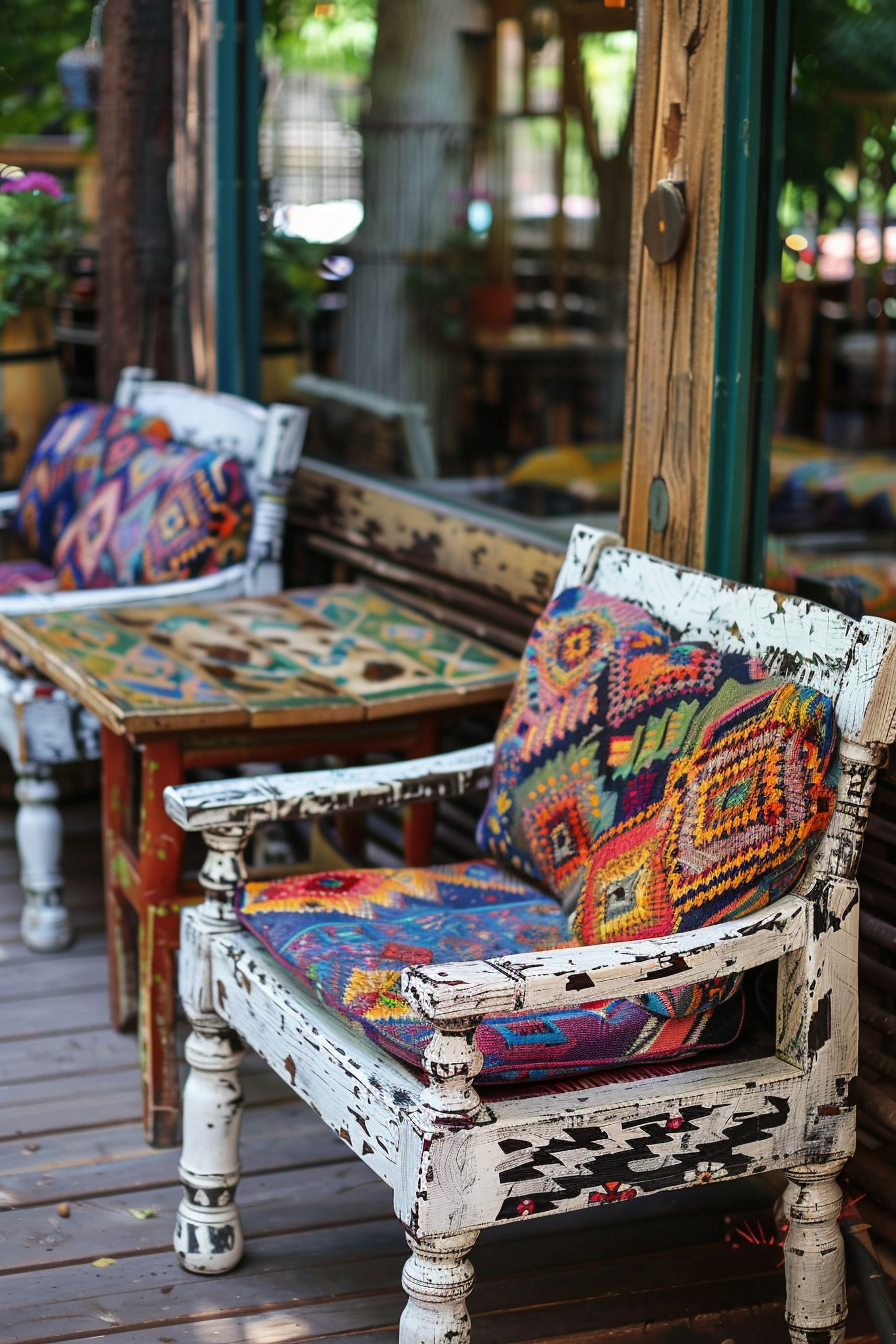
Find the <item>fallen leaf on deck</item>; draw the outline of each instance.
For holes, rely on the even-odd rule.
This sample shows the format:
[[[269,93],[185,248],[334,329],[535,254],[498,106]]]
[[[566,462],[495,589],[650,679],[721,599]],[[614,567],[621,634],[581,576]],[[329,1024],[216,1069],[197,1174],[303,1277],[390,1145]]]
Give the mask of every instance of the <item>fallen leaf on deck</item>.
[[[138,1220],[146,1220],[158,1216],[158,1209],[154,1207],[148,1207],[146,1208],[128,1208],[127,1211],[131,1216]]]
[[[92,1266],[101,1268],[110,1266],[115,1264],[116,1262],[115,1258],[105,1257],[100,1257],[92,1262]]]
[[[98,1316],[100,1320],[111,1325],[119,1326],[123,1324],[122,1318],[114,1312],[108,1311],[110,1312],[99,1312]]]

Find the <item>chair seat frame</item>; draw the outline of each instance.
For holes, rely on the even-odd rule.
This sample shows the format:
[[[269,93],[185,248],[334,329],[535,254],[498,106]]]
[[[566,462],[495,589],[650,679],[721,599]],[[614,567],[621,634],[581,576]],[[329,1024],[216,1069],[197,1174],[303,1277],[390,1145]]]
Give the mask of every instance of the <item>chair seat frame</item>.
[[[840,731],[838,795],[830,825],[792,894],[756,915],[664,938],[501,957],[485,961],[409,967],[402,975],[401,991],[435,1030],[424,1057],[426,1082],[325,1008],[237,924],[232,900],[246,877],[241,854],[254,827],[261,821],[448,796],[488,782],[494,755],[490,747],[394,766],[187,786],[166,791],[166,807],[179,825],[204,832],[208,855],[200,877],[207,899],[182,917],[181,992],[191,1025],[176,1249],[185,1267],[197,1273],[223,1273],[240,1259],[242,1241],[236,1205],[240,1092],[236,1070],[248,1042],[389,1186],[412,1253],[402,1280],[409,1299],[400,1327],[401,1344],[456,1344],[469,1338],[468,1294],[474,1277],[467,1256],[483,1227],[771,1170],[787,1171],[787,1325],[799,1344],[835,1344],[844,1337],[846,1294],[837,1174],[855,1146],[855,1115],[849,1087],[857,1069],[858,853],[878,765],[896,729],[896,626],[869,617],[859,622],[808,602],[723,582],[613,545],[589,528],[576,529],[556,590],[584,581],[611,595],[635,600],[688,637],[758,654],[770,669],[831,695]],[[764,1058],[707,1064],[646,1080],[587,1082],[571,1092],[523,1085],[510,1094],[477,1092],[476,1028],[485,1016],[581,1004],[735,973],[772,961],[778,964],[776,1052]]]

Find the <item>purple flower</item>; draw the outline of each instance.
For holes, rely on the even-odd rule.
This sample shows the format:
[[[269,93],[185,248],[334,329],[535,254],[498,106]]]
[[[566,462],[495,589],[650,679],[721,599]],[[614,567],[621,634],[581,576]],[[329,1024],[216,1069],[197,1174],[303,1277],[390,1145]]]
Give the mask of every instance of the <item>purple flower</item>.
[[[27,192],[41,192],[60,200],[63,195],[63,189],[61,184],[55,176],[44,172],[36,171],[27,173],[20,177],[5,180],[0,187],[0,192],[7,194]]]

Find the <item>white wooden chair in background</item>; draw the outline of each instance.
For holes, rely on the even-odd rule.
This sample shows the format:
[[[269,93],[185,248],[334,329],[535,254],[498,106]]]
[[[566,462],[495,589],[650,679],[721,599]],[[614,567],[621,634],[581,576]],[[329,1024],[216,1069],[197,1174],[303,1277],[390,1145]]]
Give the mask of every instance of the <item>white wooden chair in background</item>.
[[[768,669],[831,697],[840,734],[838,799],[828,829],[793,892],[755,915],[666,938],[525,954],[485,961],[407,967],[401,993],[435,1029],[425,1055],[427,1082],[327,1009],[235,921],[234,895],[246,878],[242,852],[256,824],[456,794],[488,783],[493,762],[492,746],[404,764],[186,786],[166,791],[168,812],[182,827],[205,834],[204,904],[183,914],[180,991],[191,1023],[176,1248],[185,1268],[204,1275],[227,1271],[240,1260],[242,1241],[236,1202],[241,1095],[236,1073],[246,1043],[255,1048],[394,1191],[395,1207],[412,1251],[402,1280],[410,1300],[401,1320],[401,1344],[461,1344],[470,1335],[466,1300],[474,1278],[467,1257],[483,1227],[542,1208],[549,1213],[585,1207],[609,1180],[626,1182],[637,1196],[768,1170],[788,1172],[787,1321],[796,1344],[832,1344],[843,1338],[846,1302],[838,1172],[854,1148],[854,1115],[848,1088],[857,1067],[857,860],[878,764],[896,729],[896,626],[873,618],[857,621],[812,603],[718,580],[605,542],[601,535],[580,527],[572,538],[557,590],[587,581],[602,593],[636,602],[689,638],[760,656]],[[475,1089],[482,1061],[473,1036],[482,1018],[643,994],[660,981],[669,988],[778,962],[777,1043],[768,1055],[693,1066],[677,1074],[553,1093],[533,1082],[505,1098]],[[561,1180],[551,1152],[558,1143],[563,1149]]]
[[[281,554],[288,490],[301,454],[308,413],[304,408],[280,404],[265,408],[241,397],[204,391],[182,384],[155,380],[154,371],[133,366],[122,371],[114,403],[166,420],[176,440],[241,459],[254,506],[247,559],[220,572],[175,583],[0,597],[0,614],[20,615],[36,612],[94,610],[101,607],[177,601],[205,602],[240,596],[273,594],[282,588]],[[62,825],[54,766],[99,758],[99,725],[93,716],[58,688],[0,666],[0,743],[16,770],[16,834],[24,899],[21,929],[23,940],[35,952],[64,950],[71,938],[70,921],[63,902]],[[0,493],[0,526],[11,526],[18,507],[18,492]]]

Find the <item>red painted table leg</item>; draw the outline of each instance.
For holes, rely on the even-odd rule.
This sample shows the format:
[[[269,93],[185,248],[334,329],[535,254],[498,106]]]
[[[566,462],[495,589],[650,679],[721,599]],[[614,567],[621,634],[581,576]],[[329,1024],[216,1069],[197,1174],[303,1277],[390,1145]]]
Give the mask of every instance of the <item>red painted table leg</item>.
[[[111,1023],[114,1029],[123,1030],[134,1025],[137,1014],[137,950],[134,919],[129,911],[125,892],[129,884],[129,864],[126,857],[131,778],[131,746],[128,740],[102,727],[102,823],[107,943]]]
[[[178,738],[152,740],[143,747],[139,859],[140,891],[139,895],[140,953],[139,1002],[141,1056],[144,1097],[144,1124],[148,1143],[158,1147],[173,1146],[178,1140],[180,1104],[175,1035],[175,1008],[174,953],[178,940],[179,909],[178,890],[185,833],[164,812],[163,791],[166,786],[183,782],[181,747]]]
[[[421,803],[406,808],[404,812],[403,829],[405,860],[409,867],[427,866],[430,862],[436,815],[436,803]],[[421,719],[417,744],[410,754],[413,759],[434,754],[438,751],[440,736],[438,719],[432,715]]]

